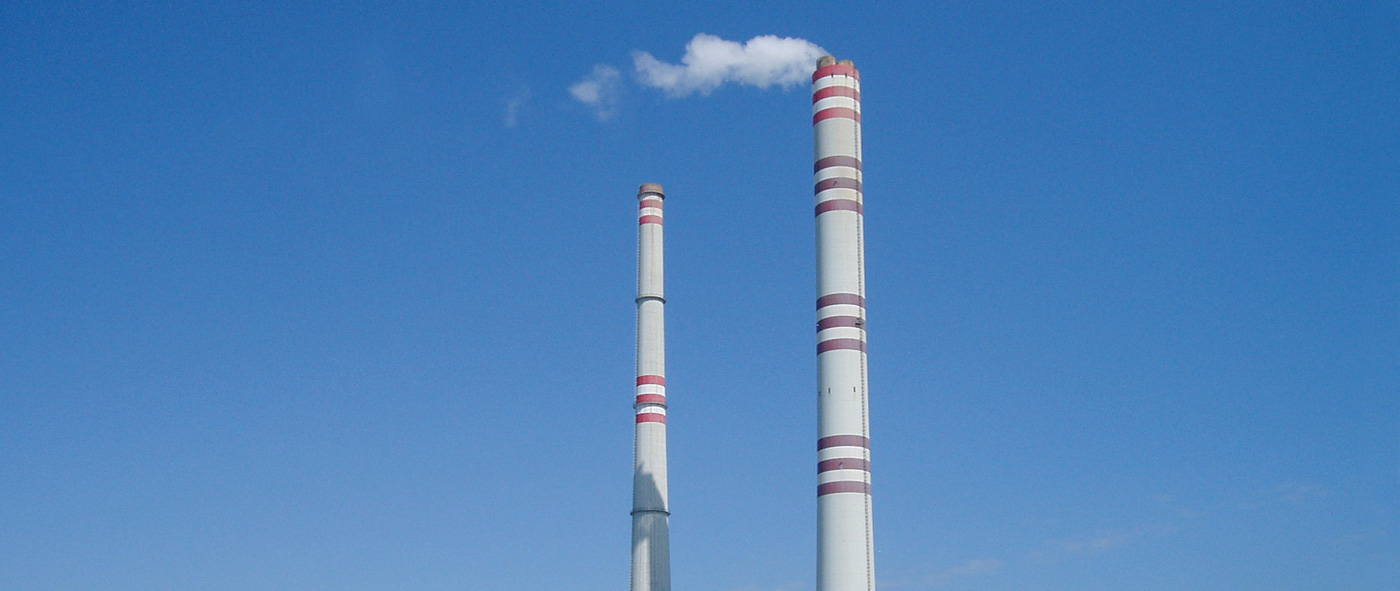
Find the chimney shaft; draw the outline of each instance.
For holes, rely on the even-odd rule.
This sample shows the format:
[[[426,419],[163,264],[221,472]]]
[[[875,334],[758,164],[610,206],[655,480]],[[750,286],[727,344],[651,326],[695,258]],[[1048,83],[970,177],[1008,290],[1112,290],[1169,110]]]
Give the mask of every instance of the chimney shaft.
[[[647,183],[639,188],[639,240],[637,304],[637,330],[634,480],[631,583],[631,591],[670,591],[669,544],[669,510],[667,488],[666,411],[664,324],[663,189],[659,184]]]
[[[813,77],[813,106],[817,259],[818,459],[818,568],[816,591],[875,591],[870,481],[863,231],[863,211],[859,74],[852,62],[823,56]]]

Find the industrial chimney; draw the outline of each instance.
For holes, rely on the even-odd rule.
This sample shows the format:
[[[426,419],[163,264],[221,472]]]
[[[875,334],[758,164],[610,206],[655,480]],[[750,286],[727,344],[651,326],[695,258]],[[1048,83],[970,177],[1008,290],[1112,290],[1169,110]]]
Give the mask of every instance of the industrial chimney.
[[[631,580],[631,591],[670,591],[669,538],[667,479],[664,318],[663,206],[664,192],[660,184],[646,183],[639,188],[639,240],[637,304],[637,330],[634,481]]]
[[[819,59],[813,78],[813,117],[815,152],[815,204],[817,255],[817,345],[819,418],[818,435],[818,546],[816,591],[875,591],[870,480],[863,230],[861,131],[859,74],[853,63],[828,56]]]

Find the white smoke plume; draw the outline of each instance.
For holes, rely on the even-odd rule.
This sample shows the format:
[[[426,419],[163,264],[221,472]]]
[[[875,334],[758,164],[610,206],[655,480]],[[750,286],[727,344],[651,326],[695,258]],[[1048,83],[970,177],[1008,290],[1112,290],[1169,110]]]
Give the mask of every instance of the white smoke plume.
[[[591,108],[599,121],[608,121],[615,113],[617,102],[618,86],[621,80],[621,72],[610,65],[600,64],[595,66],[591,74],[568,88],[573,97]]]
[[[660,61],[647,52],[635,51],[633,57],[639,81],[645,85],[663,90],[669,97],[681,97],[696,93],[707,95],[727,82],[754,86],[763,89],[776,85],[787,88],[803,83],[815,69],[817,59],[827,54],[822,48],[804,39],[768,35],[755,37],[743,43],[725,40],[713,35],[701,33],[696,35],[687,45],[679,65]]]
[[[527,106],[532,97],[529,87],[520,87],[516,92],[506,98],[505,102],[503,123],[505,127],[510,128],[516,127],[520,120],[522,112]]]

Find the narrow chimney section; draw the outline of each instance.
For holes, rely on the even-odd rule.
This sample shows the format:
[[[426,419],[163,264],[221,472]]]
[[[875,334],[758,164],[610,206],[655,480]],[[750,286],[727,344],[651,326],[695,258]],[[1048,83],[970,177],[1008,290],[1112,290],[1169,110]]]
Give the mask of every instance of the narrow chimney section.
[[[634,481],[631,591],[670,591],[669,540],[669,513],[667,489],[666,406],[665,387],[663,217],[664,192],[660,184],[646,183],[639,188],[639,241],[637,307],[637,332]]]
[[[818,438],[818,556],[817,591],[871,591],[875,589],[870,481],[863,231],[860,88],[859,74],[853,63],[828,56],[819,59],[813,78],[813,117],[815,148],[815,203],[817,250],[817,344],[819,419]]]

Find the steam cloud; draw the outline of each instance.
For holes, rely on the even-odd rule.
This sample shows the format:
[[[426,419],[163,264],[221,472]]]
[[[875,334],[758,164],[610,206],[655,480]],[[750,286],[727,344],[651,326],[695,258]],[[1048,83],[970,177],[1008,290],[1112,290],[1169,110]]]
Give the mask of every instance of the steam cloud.
[[[614,115],[617,102],[618,86],[621,80],[621,73],[614,67],[604,64],[600,64],[595,66],[591,74],[582,80],[569,87],[569,91],[573,97],[591,108],[599,121],[607,121]]]
[[[713,35],[701,33],[696,35],[687,45],[680,64],[670,64],[657,59],[647,52],[635,51],[633,57],[638,79],[642,84],[663,90],[669,97],[683,97],[695,93],[706,95],[727,82],[753,86],[763,89],[776,85],[787,88],[803,83],[814,71],[816,59],[828,54],[822,48],[804,39],[768,35],[755,37],[743,43],[725,40]]]

